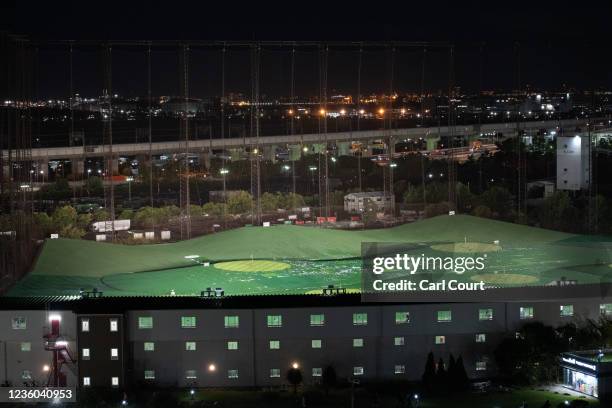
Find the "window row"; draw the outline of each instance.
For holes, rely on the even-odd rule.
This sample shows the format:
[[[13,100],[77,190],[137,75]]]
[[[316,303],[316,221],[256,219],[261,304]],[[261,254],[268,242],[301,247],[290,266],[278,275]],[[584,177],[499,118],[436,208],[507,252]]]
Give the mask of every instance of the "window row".
[[[82,377],[82,385],[86,387],[91,386],[91,377],[87,376],[83,376],[85,377]],[[111,384],[109,384],[113,387],[118,387],[119,385],[119,377],[111,377]]]
[[[475,363],[475,371],[483,371],[487,369],[487,360],[480,360]],[[354,366],[352,369],[353,376],[365,376],[365,368],[362,366]],[[185,370],[185,379],[190,380],[198,379],[198,374],[196,370]],[[269,371],[269,378],[281,378],[281,374],[282,372],[280,368],[271,368]],[[156,380],[156,374],[155,370],[144,370],[144,380]],[[323,373],[323,367],[313,367],[311,370],[311,377],[322,377]],[[227,372],[227,379],[235,379],[239,378],[239,369],[229,369]],[[403,364],[396,364],[394,367],[394,374],[406,374],[406,366]]]
[[[81,359],[84,360],[90,360],[91,358],[91,354],[92,354],[89,348],[82,348],[81,351]],[[119,356],[118,348],[111,348],[110,351],[110,359],[113,360],[118,360]]]
[[[90,320],[89,318],[81,318],[80,321],[81,332],[90,332],[91,325]],[[109,318],[108,321],[109,326],[108,327],[110,332],[118,332],[119,324],[118,319],[116,318]]]
[[[279,350],[281,347],[281,340],[268,340],[268,348],[271,350]],[[393,346],[406,346],[406,338],[403,336],[397,336],[393,338]],[[197,351],[197,342],[193,341],[185,341],[184,346],[185,351]],[[323,348],[323,339],[311,339],[311,349],[319,349]],[[226,342],[226,349],[231,351],[232,350],[239,350],[239,342],[234,340]],[[357,348],[364,347],[364,338],[352,338],[352,347]],[[475,343],[485,343],[487,340],[487,335],[484,333],[475,334]],[[144,342],[143,347],[144,351],[149,352],[155,351],[155,342]],[[442,335],[433,337],[435,344],[446,344],[446,336]],[[82,355],[84,360],[89,358],[89,349],[83,349]]]

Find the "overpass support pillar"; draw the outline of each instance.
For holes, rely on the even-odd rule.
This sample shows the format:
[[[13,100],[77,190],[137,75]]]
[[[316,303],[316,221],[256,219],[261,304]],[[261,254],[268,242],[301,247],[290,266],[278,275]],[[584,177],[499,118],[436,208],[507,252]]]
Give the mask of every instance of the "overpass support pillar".
[[[200,152],[199,155],[199,162],[202,167],[202,165],[207,169],[205,170],[210,170],[211,166],[211,153],[209,152]]]
[[[72,168],[72,175],[75,176],[83,176],[83,175],[85,171],[85,164],[84,159],[80,158],[78,159],[73,159],[71,160]]]
[[[264,146],[260,147],[262,150],[262,156],[264,160],[268,160],[273,162],[274,164],[276,161],[276,145],[272,145],[270,146]]]
[[[338,142],[337,145],[337,152],[338,156],[348,156],[350,155],[351,143],[349,142]]]

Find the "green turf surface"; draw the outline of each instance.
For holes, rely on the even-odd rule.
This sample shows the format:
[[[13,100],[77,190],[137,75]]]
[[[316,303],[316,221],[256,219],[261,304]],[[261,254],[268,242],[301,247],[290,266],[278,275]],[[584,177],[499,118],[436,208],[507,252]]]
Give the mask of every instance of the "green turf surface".
[[[214,264],[215,268],[226,271],[251,273],[252,272],[275,272],[290,268],[289,264],[284,262],[265,260],[241,260],[239,261],[233,261],[219,262]]]
[[[583,283],[594,283],[612,279],[610,248],[605,237],[586,237],[463,215],[455,216],[441,216],[387,229],[355,231],[330,230],[317,227],[281,225],[268,228],[246,227],[175,243],[144,245],[123,245],[71,239],[47,240],[32,272],[8,293],[13,296],[74,294],[79,288],[90,289],[95,287],[109,295],[150,295],[169,294],[172,290],[177,294],[197,294],[207,287],[221,287],[229,294],[307,293],[319,291],[329,284],[356,289],[360,285],[361,242],[396,242],[411,243],[419,254],[442,256],[486,252],[488,257],[486,274],[509,276],[507,283],[503,278],[492,278],[497,285],[546,284],[564,277]],[[453,274],[453,279],[472,282],[476,273]],[[209,261],[211,266],[204,266],[184,257],[198,254],[198,259]],[[261,267],[249,268],[251,260],[256,260]],[[513,279],[521,274],[533,278]],[[434,278],[439,279],[449,276],[441,275]],[[492,243],[500,240],[498,247]]]

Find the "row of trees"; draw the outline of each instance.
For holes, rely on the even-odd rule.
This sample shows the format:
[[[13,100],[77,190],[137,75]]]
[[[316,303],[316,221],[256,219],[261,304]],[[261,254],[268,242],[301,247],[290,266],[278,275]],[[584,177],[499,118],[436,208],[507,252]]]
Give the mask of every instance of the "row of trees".
[[[602,233],[612,233],[612,202],[601,195],[596,196],[594,200],[589,201],[587,196],[581,195],[572,196],[568,191],[557,191],[550,196],[529,207],[527,214],[518,214],[515,208],[513,195],[507,188],[500,186],[493,186],[479,194],[472,193],[466,184],[458,183],[456,188],[457,210],[462,213],[467,213],[486,218],[494,218],[516,222],[527,223],[545,228],[571,232],[579,232],[594,231]],[[425,215],[429,217],[447,213],[450,208],[448,201],[448,183],[433,182],[422,186],[409,186],[403,197],[404,203],[408,205],[422,204],[426,199]],[[588,219],[589,212],[592,216]]]
[[[460,355],[456,360],[452,354],[449,357],[448,367],[441,357],[436,365],[433,352],[429,352],[422,378],[422,385],[424,390],[430,394],[435,395],[442,395],[454,392],[460,392],[468,389],[470,383],[463,363],[463,359]]]
[[[568,351],[602,349],[612,345],[612,320],[602,318],[598,320],[588,320],[581,322],[574,322],[555,328],[537,322],[525,324],[515,336],[508,337],[501,342],[494,353],[499,373],[504,381],[520,385],[525,385],[552,382],[558,380],[559,366],[559,354]]]

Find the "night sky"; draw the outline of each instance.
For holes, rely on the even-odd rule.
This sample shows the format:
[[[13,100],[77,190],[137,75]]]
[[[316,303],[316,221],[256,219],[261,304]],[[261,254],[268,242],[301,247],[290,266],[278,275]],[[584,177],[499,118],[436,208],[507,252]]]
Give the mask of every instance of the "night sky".
[[[505,90],[529,85],[537,89],[558,90],[564,86],[581,89],[612,89],[611,63],[612,5],[583,2],[433,2],[417,5],[407,1],[396,4],[380,2],[292,2],[242,5],[238,2],[191,2],[169,1],[150,3],[134,1],[56,2],[8,1],[1,4],[1,28],[13,33],[25,34],[41,42],[38,52],[38,94],[42,97],[61,97],[69,93],[69,68],[67,47],[44,45],[47,40],[201,40],[443,41],[455,44],[455,83],[466,90],[493,89]],[[146,60],[144,47],[113,47],[113,91],[130,96],[146,94]],[[220,51],[194,48],[190,51],[190,94],[196,96],[220,95],[221,61]],[[261,52],[261,93],[269,96],[288,95],[290,87],[290,49],[267,48]],[[76,45],[73,54],[74,90],[85,96],[100,95],[102,87],[101,48]],[[358,51],[331,49],[329,53],[328,84],[329,93],[356,93]],[[177,48],[153,48],[153,94],[158,95],[179,95],[179,62]],[[423,48],[396,50],[393,88],[398,91],[420,90]],[[387,91],[389,87],[389,51],[380,50],[363,52],[362,93]],[[315,51],[298,49],[296,56],[296,93],[303,96],[318,95],[318,55]],[[249,55],[247,51],[231,49],[226,54],[226,91],[249,93]],[[448,49],[428,49],[423,87],[429,90],[447,89],[449,76]]]

